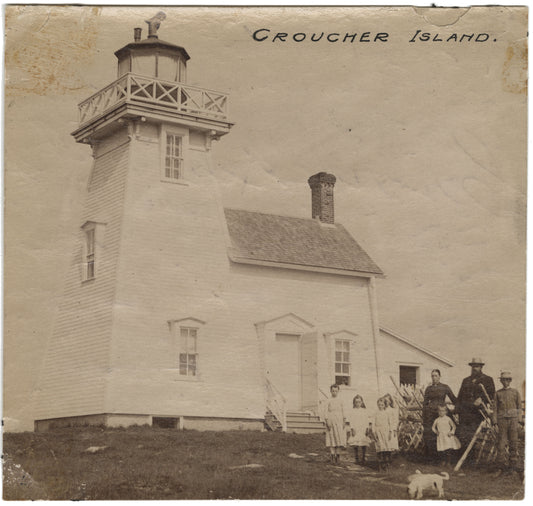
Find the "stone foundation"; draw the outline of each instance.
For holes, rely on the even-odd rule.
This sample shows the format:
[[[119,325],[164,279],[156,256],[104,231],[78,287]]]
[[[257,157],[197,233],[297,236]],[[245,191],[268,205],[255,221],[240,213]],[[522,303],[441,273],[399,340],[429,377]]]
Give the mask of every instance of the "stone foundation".
[[[204,431],[245,430],[264,430],[264,420],[258,419],[225,418],[205,417],[168,416],[117,414],[95,414],[70,417],[66,417],[34,421],[34,430],[37,432],[47,431],[52,429],[77,426],[94,426],[101,425],[109,427],[126,427],[134,425],[148,425],[153,426],[157,425],[161,426],[161,420],[168,420],[168,424],[163,425],[176,428],[174,430],[186,429]],[[156,424],[153,424],[153,418],[156,418]]]

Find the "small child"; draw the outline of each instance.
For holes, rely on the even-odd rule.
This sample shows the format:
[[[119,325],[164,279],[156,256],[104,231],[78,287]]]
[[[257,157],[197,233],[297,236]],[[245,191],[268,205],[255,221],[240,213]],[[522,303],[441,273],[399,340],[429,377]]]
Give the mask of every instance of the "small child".
[[[438,416],[433,423],[432,430],[437,436],[437,455],[441,458],[441,462],[451,467],[452,459],[452,452],[460,448],[461,446],[459,441],[455,434],[456,427],[451,418],[447,416],[447,409],[445,405],[440,405],[438,408]]]
[[[392,438],[393,428],[391,427],[389,414],[386,410],[386,404],[383,397],[377,400],[378,411],[375,414],[372,426],[372,433],[375,444],[378,462],[379,471],[388,470],[390,463],[391,450],[390,449],[389,444]]]
[[[512,474],[516,474],[518,457],[518,422],[522,407],[520,394],[516,389],[509,387],[513,377],[510,371],[502,371],[499,378],[503,388],[497,391],[495,395],[493,418],[493,422],[497,430],[498,457],[497,458],[499,468],[495,475],[498,476],[506,469]],[[509,447],[509,466],[506,465],[506,457],[505,448],[508,443]]]
[[[390,423],[392,430],[392,435],[389,441],[389,451],[398,451],[399,449],[398,437],[399,415],[399,409],[395,405],[392,395],[388,393],[383,397],[385,402],[386,410],[390,419]]]
[[[341,400],[338,396],[339,392],[339,386],[335,384],[330,386],[331,398],[327,404],[325,416],[326,432],[326,445],[330,450],[331,463],[335,464],[339,462],[339,453],[341,448],[346,446],[345,418],[343,405]]]
[[[366,407],[363,399],[361,395],[356,395],[353,399],[353,409],[348,415],[348,421],[350,425],[348,441],[348,445],[353,446],[354,449],[355,463],[365,465],[366,449],[370,442],[369,438],[367,436],[369,429],[369,419],[366,411]],[[361,461],[359,458],[359,450],[361,450]]]

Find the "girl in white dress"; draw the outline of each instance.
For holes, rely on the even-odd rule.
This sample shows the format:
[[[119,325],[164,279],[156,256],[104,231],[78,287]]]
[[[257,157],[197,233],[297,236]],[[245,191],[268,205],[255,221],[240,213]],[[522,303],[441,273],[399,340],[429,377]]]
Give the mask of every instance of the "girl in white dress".
[[[330,387],[331,397],[328,401],[325,414],[326,434],[326,446],[330,448],[331,462],[334,463],[339,463],[339,453],[341,448],[346,446],[346,435],[345,426],[346,420],[345,418],[343,404],[341,400],[338,396],[339,392],[339,386],[335,384]]]
[[[389,443],[389,451],[395,451],[399,450],[398,438],[399,416],[399,410],[396,406],[393,397],[389,394],[385,394],[384,398],[386,406],[386,410],[390,418],[390,424],[392,428],[392,437]]]
[[[441,462],[451,466],[452,454],[453,451],[459,449],[461,445],[458,439],[455,435],[456,426],[450,417],[447,416],[447,407],[442,405],[438,407],[438,413],[439,415],[435,420],[432,427],[433,432],[437,435],[437,454],[441,457]]]
[[[365,465],[366,450],[371,440],[367,436],[369,429],[369,419],[364,401],[361,395],[356,395],[353,399],[353,408],[348,414],[348,421],[350,425],[349,431],[349,435],[347,443],[354,448],[355,463]],[[359,448],[361,451],[361,462],[359,459]]]
[[[379,398],[377,401],[378,411],[375,413],[372,424],[372,434],[376,450],[379,470],[381,471],[388,468],[390,453],[389,444],[392,438],[392,428],[390,422],[390,418],[389,414],[386,410],[386,404],[384,398]]]

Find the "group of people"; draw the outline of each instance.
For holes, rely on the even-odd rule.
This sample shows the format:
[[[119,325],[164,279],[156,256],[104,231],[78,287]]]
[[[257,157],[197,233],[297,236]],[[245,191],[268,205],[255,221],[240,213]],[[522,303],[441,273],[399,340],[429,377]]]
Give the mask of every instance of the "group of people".
[[[471,368],[471,375],[463,379],[457,398],[448,385],[441,383],[441,372],[436,369],[431,372],[432,384],[425,389],[423,407],[423,420],[425,447],[428,460],[451,463],[453,453],[458,449],[467,447],[483,422],[493,425],[497,435],[497,468],[496,475],[500,475],[503,471],[508,470],[512,473],[516,472],[518,460],[518,426],[522,410],[521,397],[517,390],[510,387],[513,375],[508,371],[502,371],[499,379],[503,387],[497,392],[493,379],[482,371],[484,363],[480,358],[474,358],[468,364]],[[509,449],[509,457],[507,461],[506,452],[507,445]],[[446,403],[446,398],[451,404],[450,408]],[[452,408],[455,416],[450,416]]]
[[[507,469],[514,474],[518,461],[518,424],[522,410],[520,394],[516,389],[509,387],[513,377],[509,371],[502,371],[499,379],[503,388],[496,391],[493,379],[482,372],[484,361],[475,357],[470,363],[471,375],[463,380],[457,398],[448,385],[441,383],[441,372],[435,368],[431,374],[432,383],[425,389],[422,410],[422,415],[426,455],[429,461],[451,465],[457,450],[466,448],[484,421],[492,424],[498,434],[498,475]],[[325,414],[326,432],[326,445],[330,450],[331,463],[338,463],[340,450],[348,445],[354,448],[355,463],[365,465],[366,449],[374,441],[380,471],[390,467],[392,452],[398,450],[399,411],[390,393],[377,399],[377,411],[372,415],[368,415],[362,395],[356,395],[353,399],[353,408],[346,413],[339,395],[339,386],[335,384],[330,387],[331,397],[328,401]],[[506,457],[507,444],[509,448],[509,461]]]
[[[391,395],[387,394],[377,400],[377,411],[371,417],[367,412],[365,403],[361,395],[356,395],[353,399],[353,408],[345,413],[344,407],[339,395],[339,386],[335,384],[330,386],[331,398],[328,402],[325,415],[326,433],[326,445],[330,450],[331,463],[338,463],[341,449],[347,446],[353,447],[356,464],[365,465],[366,459],[366,449],[373,440],[375,444],[379,469],[386,470],[390,467],[392,452],[399,450],[398,440],[399,412]]]

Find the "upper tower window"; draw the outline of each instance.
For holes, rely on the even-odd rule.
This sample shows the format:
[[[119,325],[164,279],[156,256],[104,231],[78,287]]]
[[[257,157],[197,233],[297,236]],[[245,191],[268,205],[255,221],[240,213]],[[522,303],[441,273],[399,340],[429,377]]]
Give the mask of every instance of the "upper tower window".
[[[86,268],[85,279],[93,279],[95,275],[95,228],[90,228],[85,231],[86,247],[85,264]]]
[[[91,221],[87,221],[81,228],[83,233],[82,248],[82,281],[88,281],[94,279],[97,274],[97,267],[101,259],[102,253],[102,244],[104,224]]]
[[[183,178],[183,136],[170,133],[166,133],[166,150],[165,154],[164,177],[167,179],[175,180]]]

